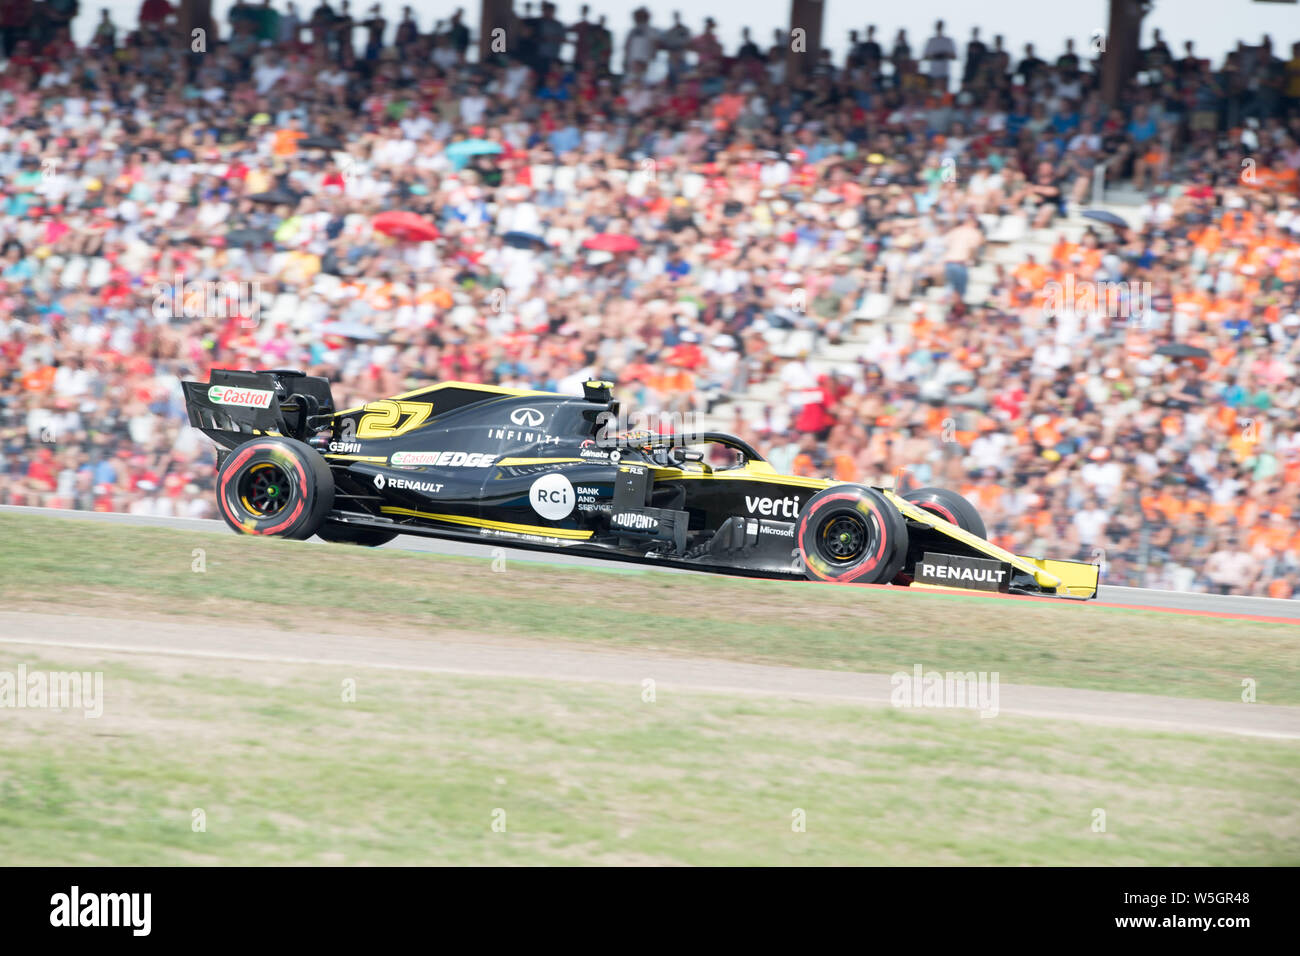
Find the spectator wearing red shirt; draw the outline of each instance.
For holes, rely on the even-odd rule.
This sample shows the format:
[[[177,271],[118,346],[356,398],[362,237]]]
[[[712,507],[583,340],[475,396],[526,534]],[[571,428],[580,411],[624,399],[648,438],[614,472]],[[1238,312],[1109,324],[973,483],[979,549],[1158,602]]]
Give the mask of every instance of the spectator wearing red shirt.
[[[21,41],[29,38],[29,29],[34,11],[34,0],[6,0],[0,7],[0,56],[12,57]]]
[[[35,450],[26,472],[26,478],[40,490],[47,491],[53,491],[57,483],[57,476],[52,448],[40,447]]]
[[[167,0],[143,0],[138,18],[141,25],[150,24],[162,24],[168,16],[175,12],[175,7]]]
[[[830,408],[834,402],[834,395],[831,380],[826,376],[820,376],[818,380],[818,388],[807,393],[807,399],[800,409],[795,422],[795,428],[800,432],[817,436],[822,441],[836,421],[830,411]]]

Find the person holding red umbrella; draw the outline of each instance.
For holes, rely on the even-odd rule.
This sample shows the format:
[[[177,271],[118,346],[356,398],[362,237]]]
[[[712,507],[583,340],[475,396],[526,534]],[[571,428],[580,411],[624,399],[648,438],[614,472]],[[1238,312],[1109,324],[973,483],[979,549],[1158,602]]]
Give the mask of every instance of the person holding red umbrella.
[[[436,240],[441,235],[435,225],[417,214],[412,212],[393,210],[377,214],[371,222],[375,231],[402,241],[420,242]]]
[[[584,249],[614,253],[629,253],[637,250],[640,245],[639,241],[631,236],[621,234],[605,233],[600,233],[585,240],[582,244]]]

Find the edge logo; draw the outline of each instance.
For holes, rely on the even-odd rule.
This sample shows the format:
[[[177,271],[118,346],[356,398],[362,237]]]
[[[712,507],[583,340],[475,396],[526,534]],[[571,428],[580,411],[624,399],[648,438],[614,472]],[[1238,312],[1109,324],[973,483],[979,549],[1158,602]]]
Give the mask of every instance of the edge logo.
[[[432,452],[395,452],[390,457],[391,464],[395,466],[429,466],[474,468],[489,467],[494,464],[498,456],[488,454],[444,451]]]

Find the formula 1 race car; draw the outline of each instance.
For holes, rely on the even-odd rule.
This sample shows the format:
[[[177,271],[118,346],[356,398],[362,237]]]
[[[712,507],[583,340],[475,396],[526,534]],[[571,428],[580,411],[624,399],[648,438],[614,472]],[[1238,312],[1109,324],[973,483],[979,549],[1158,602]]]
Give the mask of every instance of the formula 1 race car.
[[[986,540],[983,522],[969,502],[947,489],[923,488],[900,496],[889,489],[778,474],[748,442],[718,431],[674,434],[622,430],[610,382],[588,382],[582,397],[458,382],[435,384],[351,409],[335,410],[328,380],[294,371],[212,371],[209,383],[183,382],[190,423],[217,442],[217,503],[223,519],[238,532],[376,546],[405,533],[761,577],[804,577],[823,581],[939,587],[1088,599],[1098,592],[1097,565],[1014,555]]]

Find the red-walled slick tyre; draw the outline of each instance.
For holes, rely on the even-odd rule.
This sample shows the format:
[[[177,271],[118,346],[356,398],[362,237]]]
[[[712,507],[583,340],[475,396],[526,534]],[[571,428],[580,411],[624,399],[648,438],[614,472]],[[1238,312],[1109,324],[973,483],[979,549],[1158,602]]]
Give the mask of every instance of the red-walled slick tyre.
[[[226,458],[217,474],[217,503],[223,519],[239,533],[305,539],[316,533],[334,504],[334,483],[330,469],[318,453],[303,442],[288,438],[268,436],[251,440],[235,448]]]
[[[796,530],[796,541],[803,559],[806,574],[810,579],[841,583],[887,583],[893,580],[903,566],[908,550],[908,534],[905,520],[885,497],[872,489],[855,485],[841,485],[825,489],[812,497],[801,513]]]

